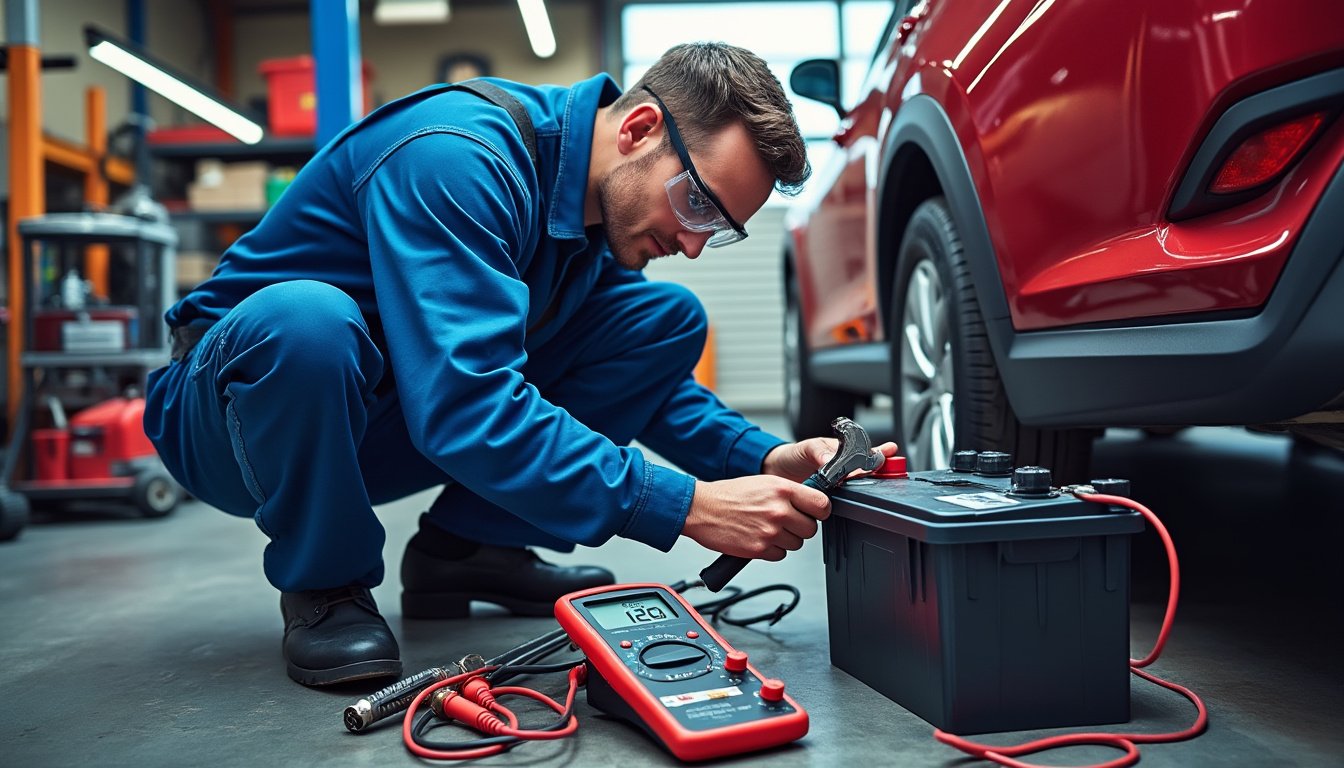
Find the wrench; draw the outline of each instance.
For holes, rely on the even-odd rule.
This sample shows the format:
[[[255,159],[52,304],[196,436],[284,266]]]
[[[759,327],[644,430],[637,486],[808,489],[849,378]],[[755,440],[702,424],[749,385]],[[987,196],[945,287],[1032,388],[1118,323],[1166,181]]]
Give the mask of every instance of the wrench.
[[[883,454],[873,452],[869,436],[860,425],[848,418],[838,417],[832,423],[832,429],[839,441],[837,452],[829,461],[802,484],[829,493],[842,483],[855,470],[874,471],[886,460]],[[748,558],[726,555],[722,555],[699,573],[700,579],[710,592],[718,592],[750,562]]]

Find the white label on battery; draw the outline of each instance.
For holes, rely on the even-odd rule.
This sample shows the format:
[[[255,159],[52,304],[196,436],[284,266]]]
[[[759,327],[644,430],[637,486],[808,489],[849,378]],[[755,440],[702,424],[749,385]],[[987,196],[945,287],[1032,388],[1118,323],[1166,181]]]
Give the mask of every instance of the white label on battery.
[[[981,493],[936,497],[937,500],[943,501],[963,507],[975,510],[984,510],[1017,505],[1021,502],[991,491]]]
[[[660,701],[668,708],[673,708],[704,701],[727,698],[742,695],[741,689],[736,686],[705,690],[660,697]]]

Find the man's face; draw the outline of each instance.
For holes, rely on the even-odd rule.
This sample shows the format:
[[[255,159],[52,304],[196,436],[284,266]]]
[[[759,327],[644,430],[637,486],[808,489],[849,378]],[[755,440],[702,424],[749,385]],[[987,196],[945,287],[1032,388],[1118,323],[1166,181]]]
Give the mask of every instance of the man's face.
[[[666,142],[659,141],[637,156],[632,156],[611,171],[598,185],[598,199],[610,247],[618,263],[631,270],[642,270],[653,259],[683,251],[691,259],[698,257],[713,233],[692,231],[683,226],[673,209],[665,183],[687,170]],[[690,157],[702,180],[715,194],[733,221],[744,222],[763,205],[773,186],[773,178],[756,152],[748,131],[738,123],[725,128]]]

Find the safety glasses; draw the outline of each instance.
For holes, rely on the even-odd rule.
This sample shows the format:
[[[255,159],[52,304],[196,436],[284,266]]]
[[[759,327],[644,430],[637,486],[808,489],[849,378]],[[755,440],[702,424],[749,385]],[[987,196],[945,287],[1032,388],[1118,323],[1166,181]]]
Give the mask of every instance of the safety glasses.
[[[693,232],[713,232],[707,243],[708,247],[719,247],[741,241],[747,237],[747,231],[728,215],[724,206],[699,176],[684,144],[671,113],[658,95],[645,85],[643,89],[653,97],[662,111],[671,142],[685,170],[666,182],[665,186],[673,211],[684,228]]]

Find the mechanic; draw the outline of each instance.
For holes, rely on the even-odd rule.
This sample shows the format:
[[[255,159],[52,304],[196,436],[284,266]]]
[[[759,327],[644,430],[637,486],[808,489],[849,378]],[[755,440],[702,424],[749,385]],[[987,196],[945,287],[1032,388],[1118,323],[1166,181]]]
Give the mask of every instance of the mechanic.
[[[371,507],[443,484],[402,558],[403,615],[408,618],[463,618],[472,599],[492,601],[522,615],[550,615],[556,597],[615,580],[599,567],[559,567],[537,558],[531,545],[564,551],[621,536],[667,551],[681,534],[717,552],[776,561],[800,546],[830,511],[826,494],[799,484],[836,450],[831,438],[788,443],[755,427],[691,378],[707,336],[704,308],[684,287],[647,281],[641,271],[652,259],[737,241],[774,188],[795,193],[810,173],[799,128],[780,85],[760,57],[723,43],[673,47],[624,95],[606,74],[563,88],[478,79],[477,92],[440,84],[387,104],[340,134],[312,158],[261,222],[226,251],[213,275],[168,311],[174,361],[149,376],[145,428],[170,471],[194,496],[233,515],[252,517],[268,538],[264,575],[280,591],[288,674],[303,685],[323,685],[402,674],[397,643],[369,591],[383,580],[384,531]],[[691,474],[655,465],[628,444],[637,439]]]

